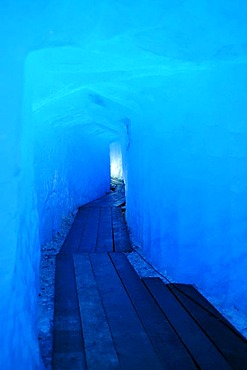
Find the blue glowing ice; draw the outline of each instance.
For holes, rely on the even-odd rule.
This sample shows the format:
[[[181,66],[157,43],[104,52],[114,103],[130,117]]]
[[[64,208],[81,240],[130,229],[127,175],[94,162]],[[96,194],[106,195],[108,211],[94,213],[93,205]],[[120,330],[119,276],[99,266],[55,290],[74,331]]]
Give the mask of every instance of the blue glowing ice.
[[[194,283],[207,295],[221,298],[221,308],[237,307],[240,312],[247,312],[246,272],[247,268],[246,240],[247,234],[246,180],[247,166],[247,124],[246,97],[247,75],[246,70],[247,2],[243,0],[166,1],[162,0],[129,1],[97,0],[64,0],[60,5],[56,0],[42,1],[16,0],[12,2],[1,0],[1,18],[0,99],[1,191],[0,310],[2,326],[0,330],[0,369],[11,370],[15,368],[26,370],[41,368],[35,329],[36,303],[40,244],[51,238],[53,233],[59,231],[62,217],[79,205],[104,194],[109,186],[110,162],[110,146],[116,175],[125,178],[127,193],[127,220],[134,239],[143,246],[150,259],[177,281]]]

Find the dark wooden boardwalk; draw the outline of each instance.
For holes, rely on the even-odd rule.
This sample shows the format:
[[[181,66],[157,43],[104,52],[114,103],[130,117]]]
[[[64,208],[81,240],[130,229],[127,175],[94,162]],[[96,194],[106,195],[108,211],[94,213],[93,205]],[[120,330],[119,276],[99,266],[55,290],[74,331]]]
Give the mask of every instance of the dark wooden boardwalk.
[[[96,370],[120,369],[127,370],[154,370],[159,369],[178,370],[201,369],[206,370],[247,369],[247,344],[245,340],[196,289],[189,285],[178,284],[166,285],[158,278],[150,278],[140,279],[123,252],[130,252],[130,242],[121,208],[125,201],[123,184],[119,183],[113,192],[80,208],[74,223],[60,252],[57,256],[55,295],[53,370],[77,370],[81,369]]]

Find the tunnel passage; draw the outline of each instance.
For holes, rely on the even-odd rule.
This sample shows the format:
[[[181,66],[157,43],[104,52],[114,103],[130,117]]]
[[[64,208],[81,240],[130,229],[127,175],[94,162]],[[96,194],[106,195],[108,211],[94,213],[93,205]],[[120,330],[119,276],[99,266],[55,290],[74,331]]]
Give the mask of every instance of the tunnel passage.
[[[81,64],[86,55],[83,50],[78,48],[65,47],[63,48],[47,49],[31,53],[26,64],[28,86],[33,93],[32,100],[33,112],[29,122],[34,128],[35,150],[35,180],[38,196],[38,210],[41,223],[40,230],[41,243],[47,241],[59,228],[61,217],[77,207],[102,195],[109,189],[111,170],[112,176],[123,178],[124,156],[129,140],[126,123],[131,121],[128,117],[131,111],[130,107],[123,105],[120,100],[114,97],[111,85],[108,94],[103,86],[105,78],[105,71],[95,71],[95,66]],[[94,79],[97,75],[97,83],[95,87]],[[105,68],[109,68],[106,61]]]
[[[54,335],[52,353],[52,370],[81,369],[95,370],[102,369],[144,369],[164,369],[168,370],[181,369],[243,369],[247,363],[247,342],[235,328],[191,285],[170,283],[167,278],[151,277],[140,278],[128,259],[130,252],[134,253],[130,241],[123,213],[125,203],[124,182],[113,179],[111,186],[113,190],[104,196],[79,208],[73,224],[56,258],[55,298],[54,317]],[[45,363],[50,366],[48,359],[44,356]]]
[[[81,205],[103,195],[109,188],[110,169],[109,146],[114,142],[121,143],[123,175],[126,185],[126,217],[135,244],[141,245],[148,259],[176,280],[195,284],[223,310],[228,312],[245,333],[246,305],[246,192],[246,52],[246,2],[179,0],[171,2],[161,0],[149,1],[95,1],[65,0],[60,4],[54,0],[32,2],[28,0],[3,1],[1,3],[0,113],[1,167],[1,238],[0,264],[1,320],[3,324],[0,341],[3,345],[0,362],[9,367],[22,366],[24,370],[38,367],[40,363],[35,327],[36,323],[40,246],[60,230],[62,218]]]

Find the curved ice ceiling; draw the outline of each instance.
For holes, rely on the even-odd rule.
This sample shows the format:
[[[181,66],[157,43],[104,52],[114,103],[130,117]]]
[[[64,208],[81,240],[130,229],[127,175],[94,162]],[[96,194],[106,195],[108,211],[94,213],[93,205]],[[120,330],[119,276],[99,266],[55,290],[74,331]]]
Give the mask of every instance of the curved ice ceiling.
[[[95,134],[108,135],[110,140],[114,140],[120,134],[125,132],[123,125],[125,119],[131,120],[143,113],[142,101],[146,98],[152,100],[152,96],[142,90],[144,86],[156,81],[181,71],[202,69],[213,61],[229,60],[233,57],[246,55],[245,30],[245,19],[243,9],[229,7],[230,2],[196,1],[186,1],[178,0],[172,3],[155,0],[150,7],[150,1],[135,2],[125,1],[82,1],[64,1],[62,5],[52,1],[42,9],[41,16],[34,18],[37,23],[36,30],[37,40],[31,42],[33,50],[28,57],[28,70],[33,88],[33,108],[35,115],[39,115],[39,121],[57,125],[82,125],[81,129]]]

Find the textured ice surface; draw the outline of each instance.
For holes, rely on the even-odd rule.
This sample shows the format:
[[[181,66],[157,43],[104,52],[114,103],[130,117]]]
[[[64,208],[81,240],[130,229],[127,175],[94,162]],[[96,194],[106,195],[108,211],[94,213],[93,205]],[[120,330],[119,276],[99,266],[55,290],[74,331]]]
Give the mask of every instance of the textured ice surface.
[[[236,308],[234,312],[247,312],[246,288],[246,198],[247,194],[246,181],[246,84],[246,35],[247,3],[242,0],[213,0],[137,1],[89,0],[43,1],[15,0],[11,2],[3,0],[1,4],[0,113],[1,167],[0,188],[1,200],[0,301],[1,323],[1,345],[0,368],[26,370],[40,368],[35,324],[38,270],[40,250],[39,245],[50,238],[60,228],[62,218],[79,205],[103,194],[109,185],[110,160],[109,146],[113,141],[121,144],[123,159],[123,176],[126,182],[127,196],[127,219],[134,238],[143,246],[145,254],[174,280],[195,283],[204,293],[221,299],[220,306],[226,309]]]
[[[135,140],[128,153],[127,218],[134,236],[142,244],[152,260],[156,262],[178,281],[191,282],[216,295],[220,294],[223,304],[227,305],[231,302],[244,312],[247,308],[245,278],[245,272],[247,263],[246,246],[246,225],[247,210],[245,206],[246,190],[247,137],[246,122],[247,118],[245,88],[247,81],[245,61],[234,62],[205,63],[203,67],[192,66],[185,71],[180,71],[168,77],[154,81],[149,85],[147,97],[143,94],[143,108],[149,103],[149,110],[144,110],[144,116],[140,116],[140,122],[148,122],[140,132],[138,124],[132,123],[132,135]]]

